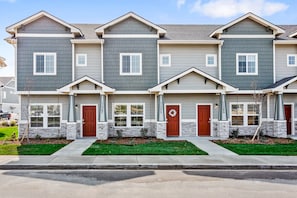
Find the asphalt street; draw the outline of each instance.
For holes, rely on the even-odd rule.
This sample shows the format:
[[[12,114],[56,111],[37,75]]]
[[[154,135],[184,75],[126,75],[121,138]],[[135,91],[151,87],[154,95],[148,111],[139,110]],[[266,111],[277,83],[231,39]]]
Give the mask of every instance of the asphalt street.
[[[267,197],[271,198],[276,197],[296,197],[297,191],[297,171],[263,170],[0,170],[0,186],[1,198],[12,197],[28,197],[32,198],[37,197],[53,197],[57,198],[62,197],[66,198],[85,197],[89,198],[96,197],[163,197],[180,197],[184,196],[191,197],[196,197],[205,196],[209,198],[214,197],[259,197],[263,198]]]

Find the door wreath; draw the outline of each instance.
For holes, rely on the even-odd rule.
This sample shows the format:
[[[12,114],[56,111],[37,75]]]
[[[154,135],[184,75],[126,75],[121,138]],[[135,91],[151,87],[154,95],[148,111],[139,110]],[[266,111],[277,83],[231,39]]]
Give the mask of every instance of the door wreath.
[[[177,113],[178,112],[174,109],[171,109],[171,111],[170,109],[168,113],[171,117],[175,117]]]

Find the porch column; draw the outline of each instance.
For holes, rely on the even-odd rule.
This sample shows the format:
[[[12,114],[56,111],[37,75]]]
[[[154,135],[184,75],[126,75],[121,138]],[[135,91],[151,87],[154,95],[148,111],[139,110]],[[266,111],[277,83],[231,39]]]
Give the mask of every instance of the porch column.
[[[102,94],[100,96],[99,114],[99,122],[105,122],[107,121],[106,110],[106,96]]]
[[[226,121],[228,120],[227,111],[226,98],[226,94],[224,93],[223,92],[220,96],[219,112],[219,121]]]
[[[77,133],[76,113],[75,108],[75,97],[72,93],[70,96],[69,94],[69,98],[68,115],[68,119],[66,133],[66,139],[71,140],[72,140],[76,139]]]
[[[106,140],[108,137],[108,124],[107,119],[106,102],[106,95],[104,94],[100,94],[99,114],[98,125],[98,130],[97,135],[96,135],[98,139],[102,140]]]
[[[158,97],[158,121],[160,122],[164,122],[165,120],[164,104],[164,98],[163,94],[160,94]]]
[[[275,105],[275,112],[274,116],[273,131],[274,129],[272,136],[275,137],[287,137],[287,129],[285,116],[283,99],[283,95],[282,93],[278,93],[276,94]]]
[[[163,93],[162,93],[158,95],[157,102],[157,113],[158,111],[157,118],[157,125],[156,138],[161,139],[165,139],[166,137],[166,121],[165,117],[164,102],[164,97]]]
[[[219,110],[217,130],[218,130],[216,136],[224,139],[229,137],[229,124],[227,112],[226,95],[225,93],[221,93],[220,95]]]
[[[68,116],[68,122],[76,122],[76,118],[75,105],[75,96],[73,95],[69,95],[69,101]]]
[[[284,106],[283,101],[283,94],[281,93],[277,93],[275,103],[275,111],[274,120],[285,120]]]

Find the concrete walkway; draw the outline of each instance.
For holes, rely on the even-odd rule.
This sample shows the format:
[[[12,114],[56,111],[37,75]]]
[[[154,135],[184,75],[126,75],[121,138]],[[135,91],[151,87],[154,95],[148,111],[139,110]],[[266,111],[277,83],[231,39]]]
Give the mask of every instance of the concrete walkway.
[[[56,156],[81,156],[84,151],[94,143],[97,139],[95,138],[89,138],[85,139],[78,139],[72,142],[58,151],[51,155]]]

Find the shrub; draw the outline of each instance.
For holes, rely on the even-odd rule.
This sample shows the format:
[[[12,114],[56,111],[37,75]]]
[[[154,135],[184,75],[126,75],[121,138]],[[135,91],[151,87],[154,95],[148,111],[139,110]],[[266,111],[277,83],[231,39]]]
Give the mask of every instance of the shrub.
[[[230,135],[232,139],[233,138],[238,138],[239,134],[239,129],[237,128],[235,129],[233,129]]]
[[[11,120],[9,124],[11,125],[9,126],[16,126],[17,122],[15,120]]]

